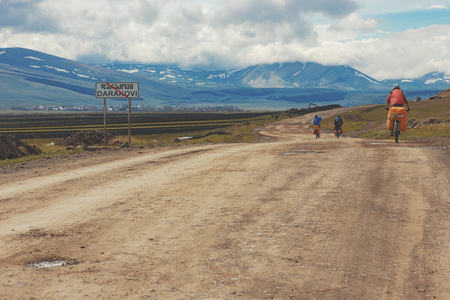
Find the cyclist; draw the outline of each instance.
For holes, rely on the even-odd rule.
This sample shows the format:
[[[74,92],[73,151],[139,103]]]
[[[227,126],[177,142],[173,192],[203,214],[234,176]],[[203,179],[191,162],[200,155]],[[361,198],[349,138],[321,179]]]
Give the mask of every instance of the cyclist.
[[[386,100],[386,109],[389,109],[389,103],[390,103],[392,107],[404,107],[404,104],[406,104],[408,112],[409,110],[409,104],[404,94],[400,88],[398,84],[395,84],[392,90]]]
[[[341,126],[343,126],[343,121],[339,114],[335,119],[334,122],[334,128],[335,134],[337,133],[342,134],[342,130]]]
[[[388,128],[391,132],[391,137],[393,134],[393,121],[389,120],[389,116],[393,115],[398,113],[392,112],[393,108],[396,107],[403,108],[403,109],[393,109],[395,110],[399,112],[399,114],[403,114],[404,114],[404,118],[401,121],[401,129],[402,131],[406,131],[406,123],[407,121],[406,112],[403,113],[404,109],[404,107],[405,103],[407,107],[406,111],[410,110],[409,104],[404,94],[400,88],[398,84],[394,84],[394,86],[392,90],[386,100],[386,111],[389,110],[388,119]],[[390,111],[389,109],[389,104],[391,104],[391,108]]]
[[[316,130],[319,137],[320,137],[320,123],[322,119],[322,118],[317,116],[316,114],[313,121],[313,131],[315,134]]]

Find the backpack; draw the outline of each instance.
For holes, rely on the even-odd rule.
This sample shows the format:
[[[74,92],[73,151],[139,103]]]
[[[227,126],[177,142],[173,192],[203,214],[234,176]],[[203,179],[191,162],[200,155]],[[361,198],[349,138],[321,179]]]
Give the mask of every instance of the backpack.
[[[342,126],[343,124],[343,122],[341,118],[337,117],[334,122],[334,125],[338,127]]]

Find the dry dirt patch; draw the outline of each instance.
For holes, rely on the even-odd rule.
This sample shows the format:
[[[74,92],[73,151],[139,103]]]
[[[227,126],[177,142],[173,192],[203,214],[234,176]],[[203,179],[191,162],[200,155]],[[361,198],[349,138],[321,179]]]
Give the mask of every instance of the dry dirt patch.
[[[86,148],[87,146],[100,145],[113,145],[117,146],[122,144],[115,136],[108,132],[100,130],[93,130],[89,131],[81,131],[74,134],[66,138],[58,144],[65,146],[73,148],[74,147]]]
[[[0,160],[19,158],[25,156],[31,155],[40,154],[42,151],[36,147],[23,142],[13,135],[0,135]]]

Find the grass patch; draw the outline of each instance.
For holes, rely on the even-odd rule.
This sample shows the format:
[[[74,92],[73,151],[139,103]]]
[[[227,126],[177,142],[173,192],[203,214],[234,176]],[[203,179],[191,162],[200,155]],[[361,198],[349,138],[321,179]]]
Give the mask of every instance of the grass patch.
[[[231,126],[219,129],[188,132],[180,133],[160,134],[146,135],[132,136],[132,146],[142,147],[149,146],[165,146],[175,144],[193,144],[216,143],[241,143],[256,142],[258,137],[254,129],[260,126],[284,119],[289,118],[288,114],[284,113],[280,113],[276,119],[273,115],[267,115],[259,117]],[[118,139],[125,142],[128,137],[122,136]],[[190,137],[192,138],[176,140],[184,137]]]
[[[254,129],[260,126],[284,119],[289,118],[288,114],[284,112],[282,113],[261,115],[243,120],[237,124],[218,129],[208,130],[202,130],[187,132],[143,135],[141,134],[133,134],[133,127],[132,130],[131,143],[130,147],[136,148],[145,147],[160,147],[178,144],[193,144],[216,143],[240,143],[253,142],[257,141],[258,137]],[[66,147],[58,145],[64,138],[34,138],[32,139],[22,139],[23,142],[37,147],[42,150],[42,154],[22,157],[17,159],[1,160],[0,166],[18,164],[33,160],[65,156],[77,154],[86,150],[77,149],[75,150],[66,150]],[[120,142],[128,142],[128,136],[115,136]],[[192,139],[180,140],[176,141],[179,137],[193,137]]]
[[[432,118],[442,121],[444,123],[436,124],[430,124],[414,128],[408,128],[406,132],[401,134],[401,140],[419,140],[423,138],[438,137],[450,137],[450,122],[446,122],[450,119],[449,111],[450,111],[450,99],[436,99],[438,100],[414,101],[409,101],[411,110],[408,114],[408,120],[416,119],[422,122],[428,121]],[[387,139],[391,138],[390,133],[386,128],[387,111],[384,104],[361,108],[341,115],[344,121],[344,131],[353,133],[358,137],[364,138]],[[324,120],[324,127],[329,130],[333,130],[333,125],[334,117]]]
[[[360,109],[346,113],[341,114],[341,117],[344,123],[343,129],[347,132],[352,131],[359,131],[365,128],[369,123],[374,121],[372,116],[368,115],[364,113],[365,108]],[[332,131],[334,130],[334,121],[337,115],[332,117],[326,118],[322,121],[321,125],[325,130]],[[375,108],[378,109],[378,107]]]
[[[40,159],[59,157],[77,154],[84,150],[66,150],[66,147],[57,145],[57,143],[62,139],[27,139],[22,141],[30,145],[34,145],[43,151],[41,154],[25,156],[20,158],[3,160],[0,160],[0,167],[3,166],[25,163],[29,161]]]
[[[446,137],[450,137],[450,123],[442,123],[440,124],[432,124],[423,126],[419,128],[408,128],[406,132],[401,132],[399,137],[403,140],[407,140],[411,141],[429,138]],[[382,139],[395,139],[390,136],[390,132],[386,129],[378,129],[368,132],[364,133],[360,135],[361,138]]]

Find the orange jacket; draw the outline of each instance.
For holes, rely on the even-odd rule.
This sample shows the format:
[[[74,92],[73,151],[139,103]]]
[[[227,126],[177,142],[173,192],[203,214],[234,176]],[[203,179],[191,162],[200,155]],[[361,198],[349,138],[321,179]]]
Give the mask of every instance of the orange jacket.
[[[396,89],[392,90],[386,100],[387,106],[390,102],[391,104],[391,106],[398,105],[403,105],[408,103],[408,102],[405,96],[401,90],[399,89]]]

